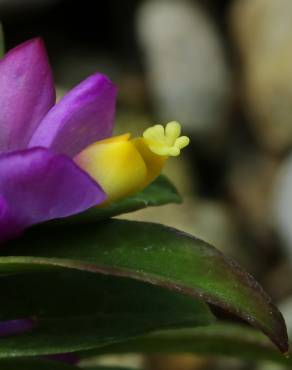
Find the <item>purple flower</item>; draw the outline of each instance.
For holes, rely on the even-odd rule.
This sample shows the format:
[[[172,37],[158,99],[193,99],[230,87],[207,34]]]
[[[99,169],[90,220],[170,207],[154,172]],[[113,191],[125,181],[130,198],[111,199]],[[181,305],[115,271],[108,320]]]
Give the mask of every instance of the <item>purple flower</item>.
[[[36,323],[36,319],[27,318],[25,319],[18,319],[14,320],[0,321],[0,337],[3,337],[12,335],[16,335],[22,333],[31,331],[34,327]]]
[[[62,353],[64,354],[59,354],[43,356],[43,358],[44,358],[55,361],[62,362],[73,365],[77,365],[80,360],[80,358],[74,353]]]
[[[73,215],[105,201],[106,195],[100,186],[90,176],[74,163],[72,158],[91,144],[112,134],[117,89],[107,77],[99,73],[88,78],[72,90],[59,102],[55,104],[55,93],[52,74],[44,46],[40,39],[34,39],[20,45],[9,52],[0,61],[0,242],[16,236],[29,226],[48,220]]]

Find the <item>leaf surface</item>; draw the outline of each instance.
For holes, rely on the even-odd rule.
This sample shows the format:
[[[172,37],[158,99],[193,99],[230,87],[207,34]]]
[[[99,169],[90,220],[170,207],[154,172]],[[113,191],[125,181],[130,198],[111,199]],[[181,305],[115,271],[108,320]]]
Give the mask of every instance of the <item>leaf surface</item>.
[[[3,370],[72,370],[77,369],[75,366],[60,362],[40,359],[3,359],[1,360],[0,361],[0,368]]]
[[[207,305],[184,295],[132,279],[101,275],[75,270],[63,269],[63,270],[36,272],[4,276],[0,277],[0,296],[6,298],[1,301],[0,317],[1,321],[17,318],[34,318],[35,324],[33,331],[0,339],[0,358],[20,356],[31,356],[69,352],[97,347],[126,340],[135,336],[159,329],[203,325],[207,325],[214,320]]]
[[[77,225],[73,228],[69,226],[52,228],[41,227],[30,230],[22,239],[9,243],[5,250],[14,256],[0,257],[0,273],[13,273],[36,269],[40,270],[63,268],[81,270],[95,273],[132,278],[200,299],[224,309],[244,319],[255,327],[261,330],[285,353],[288,349],[286,329],[282,316],[275,306],[271,303],[270,299],[253,277],[241,268],[233,261],[227,258],[214,248],[201,240],[181,232],[157,224],[109,219],[106,223]]]

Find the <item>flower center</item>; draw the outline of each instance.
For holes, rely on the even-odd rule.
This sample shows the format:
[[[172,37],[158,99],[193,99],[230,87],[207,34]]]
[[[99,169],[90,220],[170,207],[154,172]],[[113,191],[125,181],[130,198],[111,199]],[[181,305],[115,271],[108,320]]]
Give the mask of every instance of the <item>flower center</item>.
[[[149,128],[144,131],[143,136],[144,141],[150,150],[154,153],[160,156],[179,156],[181,149],[185,147],[189,144],[190,140],[187,136],[180,136],[181,132],[181,125],[177,122],[173,121],[166,124],[165,128],[161,125],[155,125]]]

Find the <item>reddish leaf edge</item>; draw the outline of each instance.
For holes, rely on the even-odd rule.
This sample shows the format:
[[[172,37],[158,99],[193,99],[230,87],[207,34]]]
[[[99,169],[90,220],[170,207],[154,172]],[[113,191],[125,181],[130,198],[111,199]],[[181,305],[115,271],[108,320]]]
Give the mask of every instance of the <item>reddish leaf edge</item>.
[[[270,327],[268,322],[261,324],[257,318],[257,314],[248,315],[242,305],[236,308],[232,303],[228,303],[222,298],[214,293],[204,291],[204,288],[194,287],[189,287],[184,284],[172,280],[171,277],[160,277],[157,272],[144,273],[140,271],[136,271],[126,267],[114,267],[96,262],[87,262],[77,259],[54,257],[10,256],[0,258],[0,264],[25,265],[30,264],[38,266],[42,269],[47,268],[66,268],[73,269],[106,275],[131,278],[162,287],[202,300],[209,304],[217,306],[228,312],[241,318],[247,322],[252,326],[266,334],[281,352],[288,356],[289,348],[287,331],[285,322],[281,313],[271,301],[271,299],[258,282],[232,259],[226,256],[209,244],[191,235],[173,228],[154,223],[136,222],[138,224],[143,224],[153,227],[161,227],[165,230],[188,239],[192,242],[198,243],[210,253],[210,256],[218,257],[223,267],[228,269],[231,275],[229,276],[232,280],[240,282],[251,292],[255,292],[255,299],[260,299],[260,304],[266,313],[266,317],[270,315],[272,319]],[[117,220],[112,222],[135,223],[134,221],[123,221]],[[8,268],[8,270],[1,270],[5,273],[14,271]],[[28,271],[30,267],[25,266]]]
[[[31,264],[38,266],[52,268],[66,268],[75,270],[86,271],[91,273],[130,278],[158,286],[190,296],[204,301],[209,304],[219,307],[226,311],[239,317],[248,323],[254,328],[259,330],[269,337],[275,345],[286,357],[290,357],[288,337],[285,321],[281,313],[276,306],[272,303],[270,299],[261,286],[251,275],[240,267],[236,262],[222,254],[223,258],[228,262],[232,269],[237,268],[240,273],[252,283],[252,287],[256,286],[256,288],[260,290],[262,295],[267,299],[267,303],[270,307],[279,324],[278,331],[279,335],[275,334],[266,330],[255,322],[252,318],[236,310],[231,306],[227,304],[223,301],[198,290],[193,289],[180,284],[172,283],[166,280],[144,273],[140,273],[125,269],[114,268],[110,267],[87,263],[77,260],[73,260],[58,258],[51,258],[19,256],[14,257],[1,257],[1,262],[8,261],[13,258],[13,264]]]

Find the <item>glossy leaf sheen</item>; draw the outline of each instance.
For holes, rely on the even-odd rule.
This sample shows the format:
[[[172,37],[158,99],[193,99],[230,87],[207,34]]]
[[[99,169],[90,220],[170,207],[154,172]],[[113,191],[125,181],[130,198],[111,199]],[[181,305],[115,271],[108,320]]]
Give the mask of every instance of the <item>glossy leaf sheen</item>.
[[[91,348],[114,343],[128,339],[134,336],[158,329],[205,325],[213,321],[213,317],[207,305],[191,298],[162,288],[131,279],[101,275],[75,270],[64,269],[55,271],[39,272],[2,276],[0,280],[0,295],[6,299],[1,302],[0,320],[6,320],[17,317],[35,317],[36,325],[33,331],[25,334],[2,338],[0,346],[0,357],[41,355],[45,354],[62,353]]]
[[[100,220],[135,211],[148,207],[159,206],[171,203],[181,203],[182,200],[173,184],[164,176],[160,175],[157,179],[142,191],[132,196],[110,204],[104,207],[99,207],[93,208],[79,215],[56,221],[59,225],[61,223],[63,224],[96,222]],[[52,222],[51,224],[56,224],[56,222]]]
[[[195,297],[199,297],[207,302],[218,306],[246,320],[253,326],[262,330],[285,353],[288,349],[286,329],[282,316],[256,281],[233,261],[225,257],[213,247],[202,241],[179,231],[156,224],[117,220],[110,220],[104,223],[79,225],[75,227],[58,227],[54,229],[44,227],[36,228],[27,233],[25,237],[7,245],[6,252],[16,257],[0,257],[0,270],[4,273],[52,267],[61,267],[119,276],[124,276],[148,282]]]
[[[79,355],[86,358],[103,354],[140,353],[150,354],[157,353],[193,353],[208,356],[225,356],[257,361],[270,361],[288,366],[292,366],[292,359],[280,354],[262,334],[251,328],[232,324],[222,323],[210,326],[192,329],[186,329],[172,330],[150,334],[122,343],[110,346],[94,351],[85,352]]]

